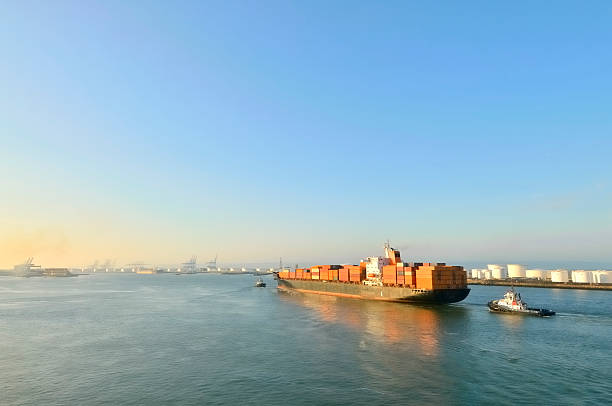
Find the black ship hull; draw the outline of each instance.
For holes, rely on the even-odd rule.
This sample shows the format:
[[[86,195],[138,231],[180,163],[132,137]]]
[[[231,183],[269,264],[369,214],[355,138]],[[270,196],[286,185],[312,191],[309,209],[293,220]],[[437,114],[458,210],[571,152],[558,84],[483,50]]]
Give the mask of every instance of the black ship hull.
[[[307,293],[336,296],[359,299],[409,303],[436,304],[444,304],[460,302],[467,297],[470,291],[470,288],[432,290],[412,289],[408,287],[378,286],[368,286],[360,284],[334,281],[301,280],[285,279],[278,279],[278,288],[282,290],[297,291]]]

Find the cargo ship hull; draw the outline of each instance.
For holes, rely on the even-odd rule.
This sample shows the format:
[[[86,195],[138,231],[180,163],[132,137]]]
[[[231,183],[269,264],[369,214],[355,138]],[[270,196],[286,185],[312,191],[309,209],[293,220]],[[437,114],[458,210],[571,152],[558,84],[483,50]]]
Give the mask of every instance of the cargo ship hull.
[[[397,286],[370,286],[354,283],[347,283],[335,281],[299,280],[286,279],[278,279],[278,288],[282,290],[336,296],[359,299],[387,301],[393,302],[442,304],[459,302],[466,298],[470,292],[470,288],[442,289],[428,290]]]

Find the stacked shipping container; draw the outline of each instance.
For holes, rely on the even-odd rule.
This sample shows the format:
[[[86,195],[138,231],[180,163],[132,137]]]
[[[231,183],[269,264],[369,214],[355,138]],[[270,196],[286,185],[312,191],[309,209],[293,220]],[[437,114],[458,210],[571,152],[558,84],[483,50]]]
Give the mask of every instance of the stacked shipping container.
[[[443,263],[398,263],[383,266],[382,273],[382,281],[385,286],[403,286],[412,288],[428,290],[439,289],[454,289],[466,287],[467,281],[467,275],[461,266],[448,266]],[[345,283],[360,283],[366,279],[365,262],[358,265],[329,265],[315,266],[308,269],[299,268],[295,270],[284,270],[278,273],[281,279],[297,279],[331,281],[337,281]]]

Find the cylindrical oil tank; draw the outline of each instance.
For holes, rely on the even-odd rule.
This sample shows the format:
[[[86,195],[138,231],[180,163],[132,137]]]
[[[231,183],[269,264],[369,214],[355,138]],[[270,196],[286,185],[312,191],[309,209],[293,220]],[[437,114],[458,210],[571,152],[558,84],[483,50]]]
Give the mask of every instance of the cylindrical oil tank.
[[[507,273],[505,269],[503,268],[496,268],[492,270],[491,271],[491,275],[492,279],[506,279],[507,275]]]
[[[525,266],[518,264],[508,264],[508,277],[511,278],[522,278],[526,277]]]
[[[495,269],[501,269],[505,267],[503,265],[495,264],[488,264],[487,267],[487,269],[493,271]]]
[[[481,269],[471,269],[471,278],[474,279],[481,279],[480,270]]]
[[[547,271],[540,269],[529,269],[525,271],[526,278],[545,280],[547,275]]]
[[[577,283],[591,283],[592,281],[592,273],[591,271],[581,270],[575,270],[573,271],[572,272],[572,282]]]
[[[488,269],[483,271],[483,276],[484,274],[483,279],[492,279],[492,271]]]
[[[569,280],[568,271],[566,270],[554,270],[556,271],[551,271],[551,281],[554,282],[567,283]]]
[[[609,271],[608,271],[598,270],[600,271],[593,272],[594,279],[594,283],[602,283],[600,284],[612,283],[612,279]]]
[[[592,282],[596,284],[599,284],[601,280],[601,275],[604,274],[605,276],[605,272],[600,270],[597,270],[592,272]]]

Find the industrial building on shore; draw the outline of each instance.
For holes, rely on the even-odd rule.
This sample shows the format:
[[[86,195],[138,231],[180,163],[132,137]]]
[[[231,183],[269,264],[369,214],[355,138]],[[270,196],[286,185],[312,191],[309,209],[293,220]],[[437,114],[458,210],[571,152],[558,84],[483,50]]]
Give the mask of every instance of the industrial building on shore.
[[[505,265],[495,264],[488,264],[486,269],[470,269],[470,280],[511,281],[538,281],[556,283],[566,283],[595,285],[604,284],[612,284],[612,271],[606,270],[577,270],[557,269],[553,270],[543,269],[529,269],[527,266],[519,264],[509,264]]]

